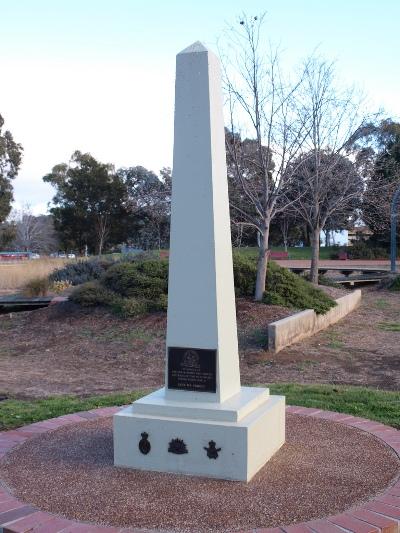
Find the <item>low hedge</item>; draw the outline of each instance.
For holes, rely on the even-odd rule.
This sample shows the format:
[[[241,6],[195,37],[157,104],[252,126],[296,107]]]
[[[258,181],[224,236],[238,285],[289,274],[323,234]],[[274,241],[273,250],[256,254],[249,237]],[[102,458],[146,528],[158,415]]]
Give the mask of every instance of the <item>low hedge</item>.
[[[167,294],[168,288],[168,262],[164,260],[146,260],[127,263],[119,263],[109,268],[107,272],[103,275],[101,280],[102,284],[110,290],[122,296],[146,299],[157,299],[163,294]]]
[[[168,303],[168,265],[167,261],[143,260],[138,260],[133,262],[123,263],[117,263],[107,269],[99,279],[82,284],[73,291],[70,297],[72,301],[85,307],[101,305],[110,307],[113,312],[123,317],[135,316],[147,313],[166,310]]]
[[[323,314],[336,305],[336,301],[320,289],[313,285],[305,279],[274,263],[270,262],[268,266],[266,288],[263,299],[264,303],[299,309],[312,309],[318,314]]]
[[[98,279],[102,276],[109,267],[113,264],[113,260],[105,260],[93,259],[91,260],[82,260],[72,263],[67,264],[62,268],[54,271],[49,277],[50,282],[61,282],[66,281],[75,286]]]
[[[121,316],[134,316],[167,309],[168,277],[168,261],[149,259],[130,262],[119,262],[109,267],[99,279],[84,284],[76,288],[71,295],[71,300],[84,306],[106,305]],[[335,305],[335,301],[323,292],[302,278],[273,262],[269,262],[267,271],[266,288],[263,299],[264,303],[300,309],[312,308],[318,313],[324,313]],[[242,297],[250,297],[254,295],[257,267],[254,259],[234,254],[233,261],[234,278],[236,295]]]
[[[116,303],[117,297],[114,293],[103,286],[97,281],[89,281],[78,286],[74,289],[69,298],[72,301],[79,304],[84,307],[90,307],[100,305],[112,305]]]
[[[389,251],[382,247],[378,246],[374,243],[369,241],[362,240],[358,241],[355,241],[352,245],[345,248],[344,252],[345,250],[349,259],[365,259],[369,260],[380,259],[387,259],[389,256]]]
[[[313,285],[305,279],[272,261],[271,260],[268,264],[266,280],[266,290],[262,301],[267,304],[299,309],[314,309],[317,314],[323,314],[336,305],[334,300],[324,292]],[[234,254],[234,271],[235,291],[237,296],[254,296],[257,269],[256,260],[239,254]]]

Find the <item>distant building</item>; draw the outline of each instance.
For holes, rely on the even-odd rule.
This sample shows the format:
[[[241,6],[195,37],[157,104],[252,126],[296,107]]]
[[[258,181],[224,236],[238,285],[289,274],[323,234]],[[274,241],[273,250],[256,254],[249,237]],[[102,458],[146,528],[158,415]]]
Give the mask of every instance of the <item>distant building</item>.
[[[372,235],[372,231],[366,226],[364,225],[362,226],[357,226],[348,231],[348,246],[352,246],[354,242],[354,241],[358,240],[362,238],[367,238]]]

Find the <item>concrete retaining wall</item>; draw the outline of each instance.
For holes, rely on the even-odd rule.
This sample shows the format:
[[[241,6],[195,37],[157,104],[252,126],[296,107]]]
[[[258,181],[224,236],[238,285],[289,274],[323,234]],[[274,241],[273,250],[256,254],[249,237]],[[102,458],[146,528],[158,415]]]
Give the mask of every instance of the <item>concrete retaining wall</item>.
[[[278,352],[285,347],[290,345],[302,339],[310,336],[322,330],[335,323],[352,311],[360,304],[361,298],[361,290],[358,289],[336,300],[337,305],[325,314],[321,315],[317,315],[314,310],[310,309],[295,314],[291,316],[269,324],[268,329],[268,351]]]

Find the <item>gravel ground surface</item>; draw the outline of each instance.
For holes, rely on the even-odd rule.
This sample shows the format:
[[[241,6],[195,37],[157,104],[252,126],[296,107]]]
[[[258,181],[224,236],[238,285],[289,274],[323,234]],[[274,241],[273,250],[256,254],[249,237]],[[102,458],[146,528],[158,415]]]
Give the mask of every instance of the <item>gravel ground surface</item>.
[[[68,426],[28,441],[12,452],[0,464],[0,474],[17,497],[44,510],[77,520],[122,526],[132,526],[180,532],[218,532],[299,522],[340,512],[370,498],[393,482],[400,472],[398,459],[392,451],[373,436],[356,429],[332,422],[294,415],[287,415],[287,443],[248,484],[243,483],[121,469],[112,466],[112,422],[110,418]]]

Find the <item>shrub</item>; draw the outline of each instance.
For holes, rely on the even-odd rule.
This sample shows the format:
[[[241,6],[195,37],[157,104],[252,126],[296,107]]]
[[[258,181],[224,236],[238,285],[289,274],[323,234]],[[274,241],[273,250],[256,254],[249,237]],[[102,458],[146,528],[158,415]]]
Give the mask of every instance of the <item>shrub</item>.
[[[142,251],[134,253],[130,252],[121,254],[117,262],[130,262],[141,261],[154,260],[158,260],[160,256],[159,252],[154,250],[148,250],[146,251]]]
[[[318,313],[324,313],[335,305],[335,301],[323,292],[304,279],[297,275],[271,261],[268,264],[266,284],[267,289],[263,298],[264,303],[301,309],[305,309],[309,308],[313,309]],[[254,296],[257,269],[257,263],[255,258],[245,257],[239,253],[234,253],[233,258],[233,263],[235,286],[235,292],[237,296]]]
[[[57,281],[53,282],[50,288],[51,288],[51,290],[57,294],[60,294],[66,290],[72,287],[72,285],[69,281],[65,280],[66,281]]]
[[[315,287],[306,280],[271,261],[268,266],[267,274],[266,289],[263,299],[264,303],[300,309],[313,309],[318,314],[323,314],[336,305],[335,301],[321,290]]]
[[[168,304],[168,298],[167,294],[161,294],[157,299],[148,301],[148,309],[150,312],[165,311],[167,310]]]
[[[167,309],[168,272],[168,262],[164,260],[151,260],[136,260],[129,262],[118,262],[108,267],[99,280],[86,283],[75,289],[71,296],[72,300],[84,306],[103,305],[110,306],[113,311],[124,317],[136,316],[148,312],[162,311]],[[334,300],[305,280],[271,261],[268,265],[267,278],[267,290],[264,295],[263,302],[301,309],[312,308],[318,313],[323,313],[335,305]],[[233,264],[236,295],[250,297],[254,295],[257,267],[255,258],[245,257],[235,253]]]
[[[124,318],[142,315],[150,311],[149,306],[149,302],[145,300],[142,300],[134,298],[118,298],[112,305],[112,310],[117,314]]]
[[[130,263],[118,263],[111,267],[104,275],[101,280],[105,287],[114,292],[124,297],[131,298],[158,300],[161,296],[167,294],[168,286],[168,261],[149,260],[147,261],[134,261]]]
[[[70,296],[70,300],[81,305],[81,306],[86,307],[102,305],[112,305],[116,303],[116,295],[101,285],[96,281],[90,281],[79,286],[74,289]]]
[[[400,276],[396,276],[392,281],[389,288],[393,291],[400,291]]]
[[[235,294],[238,296],[253,296],[255,291],[256,278],[257,272],[257,264],[255,259],[237,252],[233,252],[233,268],[234,276]]]
[[[46,296],[48,292],[50,284],[47,277],[37,277],[32,279],[26,283],[23,289],[23,293],[28,296],[31,297]]]
[[[322,274],[319,274],[318,278],[319,282],[318,280],[319,285],[336,288],[338,287],[337,283],[335,283],[334,279],[333,279]],[[308,277],[310,277],[309,274]]]
[[[83,306],[90,306],[103,305],[108,306],[117,314],[123,317],[137,316],[145,313],[166,310],[167,306],[168,271],[168,263],[164,261],[146,260],[136,260],[131,262],[119,262],[110,267],[99,280],[88,282],[81,285],[74,290],[71,296],[71,300]]]
[[[158,299],[154,300],[135,298],[117,298],[112,302],[111,307],[114,312],[124,318],[138,316],[151,312],[166,311],[167,309],[167,295],[161,295]]]
[[[388,258],[389,255],[387,250],[381,247],[379,247],[368,241],[361,240],[359,241],[355,241],[351,247],[347,247],[346,249],[349,259],[383,259]]]
[[[114,264],[112,260],[103,260],[95,259],[93,260],[85,260],[67,264],[61,269],[55,271],[49,276],[49,280],[52,282],[68,281],[71,285],[80,285],[80,284],[99,279],[109,267]]]
[[[339,256],[340,252],[347,252],[347,248],[345,247],[334,246],[330,252],[329,255],[329,259],[335,260],[339,259]]]

